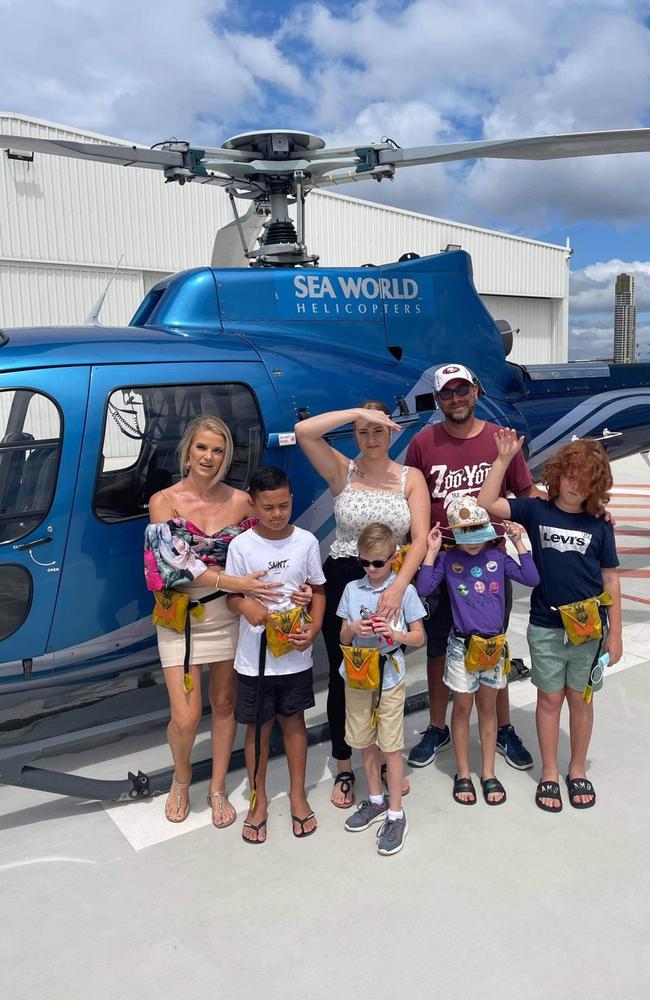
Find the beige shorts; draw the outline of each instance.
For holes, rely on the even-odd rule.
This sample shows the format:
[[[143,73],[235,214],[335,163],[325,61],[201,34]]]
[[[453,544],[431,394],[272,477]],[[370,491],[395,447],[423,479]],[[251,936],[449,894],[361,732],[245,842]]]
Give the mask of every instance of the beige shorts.
[[[404,745],[404,726],[405,682],[403,681],[395,686],[382,692],[378,710],[378,723],[375,729],[371,724],[371,715],[378,698],[378,692],[354,689],[346,685],[345,693],[346,711],[345,740],[354,749],[363,749],[374,744],[383,752],[388,753],[402,750]]]

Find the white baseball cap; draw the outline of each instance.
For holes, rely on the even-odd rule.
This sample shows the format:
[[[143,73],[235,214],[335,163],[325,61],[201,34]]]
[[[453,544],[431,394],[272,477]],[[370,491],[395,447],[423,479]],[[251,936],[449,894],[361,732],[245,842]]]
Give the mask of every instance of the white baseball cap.
[[[462,380],[474,385],[475,381],[475,377],[469,369],[461,365],[450,364],[439,367],[435,372],[433,378],[434,392],[439,393],[442,388],[449,382],[455,380]]]

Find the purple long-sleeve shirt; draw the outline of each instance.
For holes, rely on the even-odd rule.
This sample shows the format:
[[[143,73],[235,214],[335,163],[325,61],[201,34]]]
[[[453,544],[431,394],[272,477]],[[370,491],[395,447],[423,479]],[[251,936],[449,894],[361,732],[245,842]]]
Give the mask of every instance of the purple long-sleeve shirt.
[[[499,634],[503,631],[505,612],[505,577],[509,578],[532,588],[539,584],[539,576],[532,557],[529,553],[520,555],[521,565],[498,548],[487,546],[476,555],[471,555],[458,548],[440,553],[433,566],[422,566],[417,577],[416,586],[419,596],[427,597],[444,579],[449,592],[454,626],[466,635],[473,634],[488,636]]]

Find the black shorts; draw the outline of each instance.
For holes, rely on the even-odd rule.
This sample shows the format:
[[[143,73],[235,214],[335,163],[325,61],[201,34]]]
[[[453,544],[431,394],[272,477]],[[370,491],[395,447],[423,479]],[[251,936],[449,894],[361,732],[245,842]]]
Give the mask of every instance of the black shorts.
[[[262,723],[270,722],[277,715],[290,716],[314,706],[315,702],[313,688],[313,672],[310,668],[301,672],[277,676],[265,676],[262,681],[263,691]],[[237,680],[234,717],[239,724],[254,725],[256,721],[256,704],[258,677],[237,674]]]
[[[439,658],[446,655],[447,641],[452,624],[452,618],[451,607],[447,587],[444,581],[426,599],[429,609],[429,616],[424,622],[425,631],[427,636],[427,658]],[[505,616],[504,631],[507,631],[512,605],[513,598],[512,583],[510,579],[506,577],[504,590],[505,606]]]

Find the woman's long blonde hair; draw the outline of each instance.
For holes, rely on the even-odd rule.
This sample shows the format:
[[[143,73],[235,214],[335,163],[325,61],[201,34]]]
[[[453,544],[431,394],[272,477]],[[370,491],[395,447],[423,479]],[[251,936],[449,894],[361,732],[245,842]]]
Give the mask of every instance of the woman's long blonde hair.
[[[202,416],[196,418],[188,425],[183,434],[177,449],[180,463],[180,474],[182,479],[187,475],[189,452],[195,435],[202,430],[206,430],[223,437],[225,442],[225,448],[223,460],[214,478],[214,483],[224,480],[230,468],[233,456],[233,440],[228,427],[221,419],[213,416]]]

